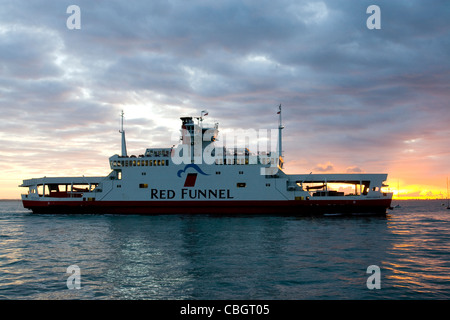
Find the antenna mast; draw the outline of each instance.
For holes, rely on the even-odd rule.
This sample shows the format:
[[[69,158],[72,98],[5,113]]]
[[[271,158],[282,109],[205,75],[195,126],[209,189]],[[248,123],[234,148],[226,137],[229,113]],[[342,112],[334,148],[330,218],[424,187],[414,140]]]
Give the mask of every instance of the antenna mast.
[[[124,113],[122,109],[121,114],[121,127],[119,131],[121,133],[122,137],[122,142],[121,146],[122,152],[122,157],[127,157],[126,141],[125,136],[125,131],[123,129],[123,125]]]
[[[281,106],[281,103],[279,106],[279,110],[277,113],[279,116],[279,122],[278,131],[279,129],[278,136],[278,151],[279,157],[283,158],[282,149],[282,129],[284,129],[284,127],[282,124]]]

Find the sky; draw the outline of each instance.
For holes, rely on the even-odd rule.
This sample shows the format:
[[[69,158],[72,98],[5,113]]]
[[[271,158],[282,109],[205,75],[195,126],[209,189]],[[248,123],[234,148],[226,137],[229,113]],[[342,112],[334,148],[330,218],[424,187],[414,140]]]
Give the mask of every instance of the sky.
[[[445,198],[447,194],[446,180],[450,172],[450,2],[446,0],[357,0],[271,0],[151,0],[147,1],[89,0],[0,0],[0,199],[17,199],[28,190],[18,187],[23,179],[54,176],[106,175],[110,171],[108,157],[120,153],[120,112],[124,111],[128,154],[143,154],[147,147],[171,147],[174,143],[171,137],[180,127],[181,116],[199,116],[202,110],[208,110],[208,119],[219,121],[219,130],[256,129],[274,129],[278,126],[277,106],[282,105],[285,169],[286,173],[344,173],[348,172],[387,173],[390,190],[401,198]],[[379,6],[379,19],[369,10],[370,5]],[[72,10],[66,10],[76,4],[80,10],[79,20]],[[369,28],[367,21],[380,23],[380,29]]]

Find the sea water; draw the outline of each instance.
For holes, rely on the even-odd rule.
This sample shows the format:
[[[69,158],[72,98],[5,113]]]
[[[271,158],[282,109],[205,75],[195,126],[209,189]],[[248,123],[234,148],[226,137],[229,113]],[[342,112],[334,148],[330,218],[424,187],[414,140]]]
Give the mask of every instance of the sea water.
[[[349,217],[333,216],[311,217],[291,217],[271,215],[252,216],[183,215],[131,216],[117,215],[38,215],[24,209],[20,201],[0,201],[0,299],[33,300],[41,299],[126,300],[256,300],[399,299],[450,299],[450,212],[441,200],[427,201],[399,201],[401,207],[389,211],[387,217]]]

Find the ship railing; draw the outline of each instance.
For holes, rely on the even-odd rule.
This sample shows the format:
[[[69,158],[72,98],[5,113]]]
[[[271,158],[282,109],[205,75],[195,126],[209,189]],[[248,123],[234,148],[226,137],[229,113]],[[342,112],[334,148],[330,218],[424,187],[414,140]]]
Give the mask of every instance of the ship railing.
[[[236,164],[240,165],[244,164],[273,165],[278,165],[283,162],[283,158],[279,157],[277,153],[263,152],[259,153],[253,153],[242,151],[244,152],[235,152],[231,151],[224,154],[215,154],[215,164],[221,165],[224,164]]]
[[[304,180],[294,180],[300,188],[301,190],[309,192],[312,197],[339,196],[365,196],[374,198],[378,198],[386,195],[381,191],[381,187],[374,184],[369,180],[332,179],[328,180],[326,178],[322,179],[312,178],[308,179],[306,174]],[[293,183],[289,183],[290,186]]]

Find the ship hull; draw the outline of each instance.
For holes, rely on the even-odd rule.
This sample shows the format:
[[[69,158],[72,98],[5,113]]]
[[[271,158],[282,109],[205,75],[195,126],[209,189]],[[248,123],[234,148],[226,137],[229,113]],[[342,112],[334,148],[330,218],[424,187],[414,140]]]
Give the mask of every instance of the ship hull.
[[[31,210],[35,213],[64,214],[133,214],[152,215],[175,214],[197,214],[220,215],[282,215],[299,216],[332,214],[353,215],[386,215],[387,211],[391,204],[391,199],[367,199],[363,200],[320,200],[262,201],[61,201],[23,200],[24,207]]]

